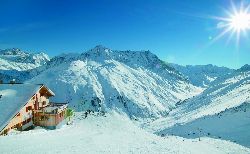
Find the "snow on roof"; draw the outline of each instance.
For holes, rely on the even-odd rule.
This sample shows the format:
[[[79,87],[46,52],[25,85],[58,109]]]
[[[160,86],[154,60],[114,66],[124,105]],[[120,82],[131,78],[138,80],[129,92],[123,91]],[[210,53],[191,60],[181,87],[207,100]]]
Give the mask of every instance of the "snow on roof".
[[[30,99],[43,85],[27,84],[0,84],[0,132],[8,123],[21,109]]]

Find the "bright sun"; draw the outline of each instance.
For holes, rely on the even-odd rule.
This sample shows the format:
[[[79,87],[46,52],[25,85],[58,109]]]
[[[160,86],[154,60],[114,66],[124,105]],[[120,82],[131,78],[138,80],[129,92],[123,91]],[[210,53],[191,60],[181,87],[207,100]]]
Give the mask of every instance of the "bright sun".
[[[250,28],[250,14],[249,14],[245,12],[242,12],[238,13],[234,15],[232,15],[230,21],[230,25],[233,29],[238,31],[241,30],[245,30]]]
[[[221,33],[215,37],[211,43],[212,43],[215,41],[216,41],[228,33],[231,34],[227,37],[228,39],[227,43],[228,42],[232,39],[233,36],[236,36],[236,43],[237,47],[239,46],[241,35],[244,34],[244,36],[248,36],[248,35],[250,31],[250,5],[243,4],[243,2],[241,2],[240,5],[241,6],[237,8],[235,5],[236,4],[231,3],[232,5],[232,10],[230,11],[226,11],[228,17],[212,17],[215,19],[219,21],[217,28],[222,29],[223,29]]]

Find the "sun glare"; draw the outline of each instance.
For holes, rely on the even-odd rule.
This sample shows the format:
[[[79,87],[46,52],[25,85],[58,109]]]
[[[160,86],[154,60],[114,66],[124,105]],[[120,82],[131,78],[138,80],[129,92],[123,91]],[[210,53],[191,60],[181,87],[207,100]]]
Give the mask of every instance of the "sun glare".
[[[242,12],[236,14],[232,16],[231,17],[230,21],[230,25],[233,29],[238,30],[246,30],[250,28],[250,14]]]
[[[236,7],[235,4],[231,3],[232,4],[232,8],[231,11],[226,11],[228,17],[212,17],[215,19],[219,21],[217,28],[222,29],[222,32],[213,39],[211,43],[215,42],[216,41],[225,35],[229,33],[227,44],[235,35],[236,41],[236,45],[238,48],[240,41],[240,39],[243,33],[247,38],[249,36],[247,35],[250,31],[250,13],[249,8],[250,10],[250,4],[246,5],[247,4],[243,5],[243,2],[239,3],[241,4],[239,8]]]

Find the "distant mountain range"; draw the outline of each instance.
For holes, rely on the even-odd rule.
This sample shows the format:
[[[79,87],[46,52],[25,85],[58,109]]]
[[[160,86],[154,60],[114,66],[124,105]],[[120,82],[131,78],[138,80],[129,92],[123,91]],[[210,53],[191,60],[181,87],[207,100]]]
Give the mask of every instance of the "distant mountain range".
[[[32,53],[21,51],[20,49],[12,48],[14,49],[10,49],[0,50],[0,70],[9,70],[26,71],[41,66],[45,64],[50,60],[48,55],[44,53]]]
[[[225,67],[219,67],[211,64],[207,65],[189,65],[183,66],[176,64],[168,64],[173,67],[184,75],[187,76],[190,81],[193,85],[205,88],[209,87],[212,82],[216,79],[222,77],[235,71],[234,69],[230,69]]]

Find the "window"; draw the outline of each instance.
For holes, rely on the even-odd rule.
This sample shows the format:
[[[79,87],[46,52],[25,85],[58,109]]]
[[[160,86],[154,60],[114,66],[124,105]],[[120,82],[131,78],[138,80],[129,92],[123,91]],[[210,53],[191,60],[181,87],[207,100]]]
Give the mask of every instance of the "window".
[[[63,113],[62,111],[59,115],[59,117],[63,117]]]
[[[44,101],[43,100],[42,105],[46,105],[46,101]]]
[[[32,106],[28,106],[27,108],[26,106],[26,112],[30,111],[31,109],[32,111]]]
[[[17,129],[21,127],[22,125],[23,124],[19,123],[15,125],[15,129],[16,127]]]
[[[46,120],[45,119],[45,116],[41,116],[40,119],[42,121]]]
[[[28,123],[31,121],[31,118],[30,118],[25,121]]]
[[[18,113],[17,116],[20,116],[20,113]]]
[[[29,118],[30,119],[26,119],[24,122],[23,120],[22,125],[24,125],[30,122],[31,120],[31,118]],[[16,127],[17,128],[21,127],[21,125],[21,124],[17,124]]]
[[[8,132],[8,130],[6,128],[4,131],[4,134],[7,134]]]
[[[26,120],[22,122],[22,125],[25,125],[26,124]]]

